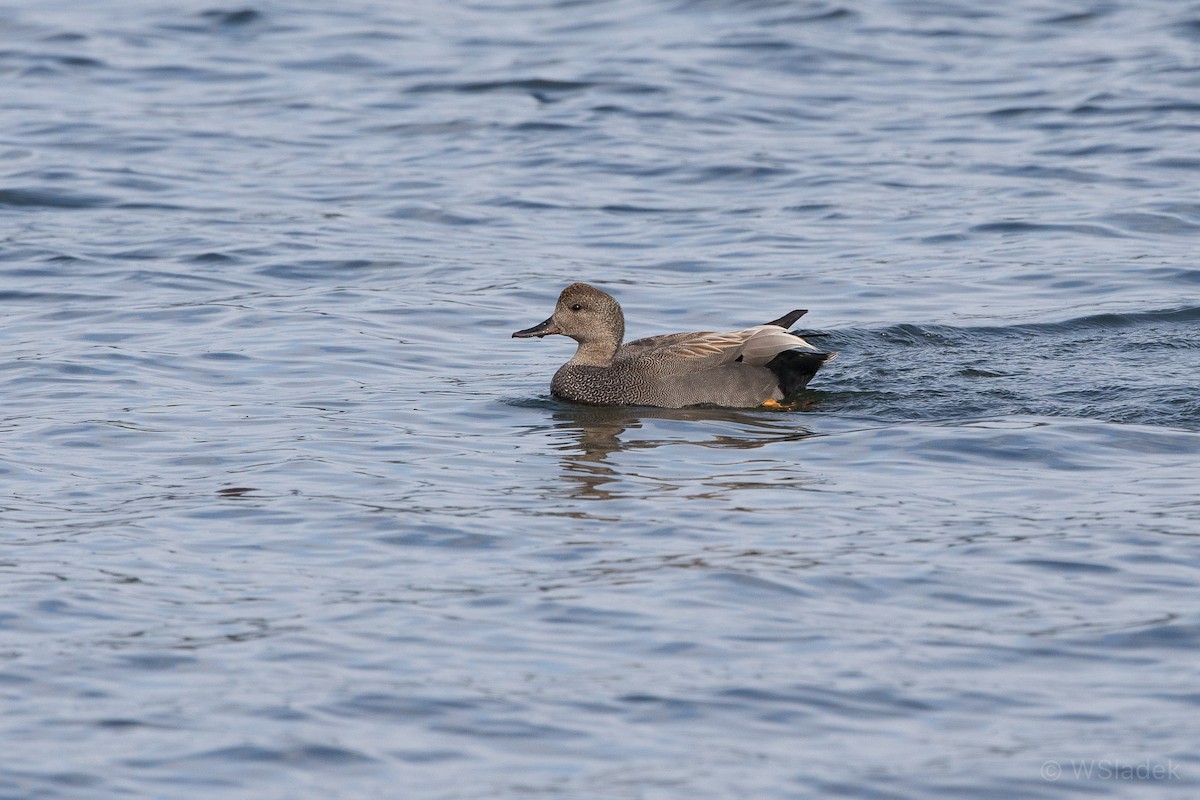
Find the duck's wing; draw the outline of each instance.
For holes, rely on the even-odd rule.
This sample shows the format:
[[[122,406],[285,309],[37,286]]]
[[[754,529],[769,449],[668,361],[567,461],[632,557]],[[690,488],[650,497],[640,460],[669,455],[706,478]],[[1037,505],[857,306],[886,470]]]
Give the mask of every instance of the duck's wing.
[[[688,332],[684,333],[665,334],[642,338],[624,344],[620,350],[629,354],[648,352],[655,349],[664,348],[698,337],[716,335],[709,332]]]
[[[710,369],[739,361],[752,365],[765,365],[781,352],[794,349],[817,350],[802,338],[775,325],[761,325],[750,328],[726,332],[701,332],[674,334],[639,340],[623,346],[621,356],[643,362],[653,362],[655,370],[661,374],[675,374]]]

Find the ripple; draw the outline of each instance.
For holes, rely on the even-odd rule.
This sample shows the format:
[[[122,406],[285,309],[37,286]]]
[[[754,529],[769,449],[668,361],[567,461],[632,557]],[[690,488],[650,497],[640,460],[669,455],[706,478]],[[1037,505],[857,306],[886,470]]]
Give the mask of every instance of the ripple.
[[[99,195],[81,194],[38,188],[9,188],[0,190],[0,206],[23,208],[47,208],[78,209],[97,208],[112,204],[113,198]]]
[[[1039,223],[1014,220],[1010,221],[983,223],[970,227],[972,233],[1035,234],[1073,233],[1105,238],[1121,237],[1125,235],[1110,227],[1091,224]]]

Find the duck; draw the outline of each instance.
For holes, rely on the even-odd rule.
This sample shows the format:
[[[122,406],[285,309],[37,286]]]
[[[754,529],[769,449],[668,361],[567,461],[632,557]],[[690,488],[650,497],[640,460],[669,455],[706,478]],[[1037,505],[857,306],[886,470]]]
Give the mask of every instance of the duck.
[[[604,406],[648,406],[666,408],[697,406],[744,408],[792,409],[798,406],[797,397],[824,364],[836,357],[836,353],[821,352],[790,328],[807,310],[795,310],[764,324],[726,332],[687,332],[653,336],[624,343],[625,317],[617,300],[605,291],[585,283],[573,283],[562,290],[552,315],[540,324],[512,333],[513,338],[541,338],[552,335],[565,335],[579,343],[574,356],[557,370],[551,382],[551,393],[558,398],[575,403]]]

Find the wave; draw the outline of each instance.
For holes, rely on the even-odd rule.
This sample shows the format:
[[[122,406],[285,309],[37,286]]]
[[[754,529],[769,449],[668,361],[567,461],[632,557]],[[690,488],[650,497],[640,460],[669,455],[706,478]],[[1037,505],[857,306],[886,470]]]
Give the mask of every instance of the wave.
[[[1190,305],[1167,309],[1089,315],[1062,321],[995,326],[959,326],[902,324],[875,329],[854,329],[805,333],[823,349],[840,351],[841,357],[821,373],[810,389],[819,394],[821,410],[861,413],[891,419],[956,418],[979,415],[1027,414],[1074,417],[1200,430],[1200,393],[1197,389],[1200,307]]]

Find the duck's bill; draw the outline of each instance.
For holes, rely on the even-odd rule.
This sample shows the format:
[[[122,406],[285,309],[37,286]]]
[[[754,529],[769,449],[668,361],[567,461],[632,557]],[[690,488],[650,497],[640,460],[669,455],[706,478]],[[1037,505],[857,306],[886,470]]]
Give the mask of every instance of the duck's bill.
[[[543,337],[548,335],[559,334],[563,331],[554,323],[553,317],[552,317],[532,327],[512,333],[512,338],[522,338]]]

